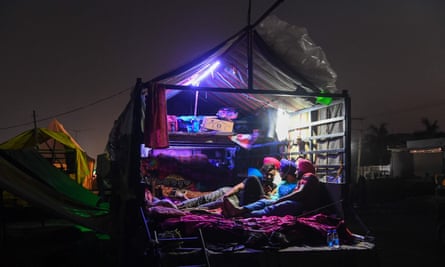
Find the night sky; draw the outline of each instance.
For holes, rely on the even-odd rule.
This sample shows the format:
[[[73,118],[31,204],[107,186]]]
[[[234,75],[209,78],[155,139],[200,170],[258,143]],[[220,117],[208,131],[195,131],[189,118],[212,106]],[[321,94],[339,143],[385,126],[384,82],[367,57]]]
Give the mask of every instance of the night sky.
[[[57,118],[92,157],[103,152],[113,123],[129,100],[131,90],[139,77],[146,81],[189,61],[223,41],[247,25],[248,0],[177,0],[149,1],[143,0],[117,1],[37,0],[0,1],[0,143],[33,127],[33,111],[37,112],[37,127],[46,127],[53,117]],[[432,122],[437,120],[441,131],[445,131],[445,116],[443,112],[445,105],[445,2],[441,0],[317,0],[295,1],[287,0],[280,4],[273,14],[293,25],[305,27],[313,41],[323,49],[329,62],[338,75],[337,88],[348,91],[352,101],[352,117],[364,119],[361,124],[354,120],[353,133],[372,124],[386,123],[390,133],[408,133],[424,129],[421,120],[424,116]],[[252,22],[276,1],[270,0],[252,0]]]

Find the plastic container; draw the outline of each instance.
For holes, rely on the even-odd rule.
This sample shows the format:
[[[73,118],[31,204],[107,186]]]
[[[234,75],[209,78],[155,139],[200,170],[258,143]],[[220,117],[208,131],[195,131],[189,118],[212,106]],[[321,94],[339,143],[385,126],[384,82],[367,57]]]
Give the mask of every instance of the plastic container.
[[[338,234],[336,230],[337,229],[329,229],[327,232],[327,246],[331,248],[340,248],[340,242]]]
[[[329,247],[333,247],[334,243],[333,242],[333,230],[329,229],[328,228],[327,233],[326,240],[328,248]]]
[[[340,248],[340,242],[338,234],[336,230],[334,229],[332,233],[332,247],[335,248]]]

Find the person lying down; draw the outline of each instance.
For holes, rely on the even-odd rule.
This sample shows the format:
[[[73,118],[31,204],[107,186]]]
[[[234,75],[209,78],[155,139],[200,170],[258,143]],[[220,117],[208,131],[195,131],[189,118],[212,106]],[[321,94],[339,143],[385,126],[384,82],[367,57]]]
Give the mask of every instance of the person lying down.
[[[147,187],[145,194],[145,199],[147,207],[158,206],[168,207],[182,210],[199,209],[217,209],[222,207],[224,197],[225,198],[230,198],[239,205],[244,205],[252,203],[262,198],[268,197],[275,192],[276,185],[274,185],[270,179],[264,178],[262,172],[271,173],[276,168],[272,165],[264,165],[261,171],[255,168],[249,168],[247,176],[243,181],[231,187],[229,186],[225,186],[211,192],[190,199],[186,199],[176,204],[167,198],[163,199],[159,199],[154,197]]]
[[[220,208],[223,216],[228,217],[250,217],[295,215],[296,216],[313,209],[320,207],[320,186],[319,181],[315,174],[315,168],[309,160],[303,159],[298,159],[296,163],[290,160],[282,159],[280,162],[279,172],[282,179],[279,185],[272,190],[265,193],[265,188],[268,182],[262,177],[274,177],[273,166],[265,164],[261,170],[250,168],[246,179],[233,187],[223,187],[204,195],[175,204],[167,199],[152,202],[152,206],[163,206],[185,211],[190,210],[202,209],[211,210]]]

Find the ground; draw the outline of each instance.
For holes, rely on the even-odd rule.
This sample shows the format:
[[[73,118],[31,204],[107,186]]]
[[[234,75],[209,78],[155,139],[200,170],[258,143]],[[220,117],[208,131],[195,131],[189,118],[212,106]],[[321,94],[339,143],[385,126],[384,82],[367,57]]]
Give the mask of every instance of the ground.
[[[367,200],[365,204],[354,209],[359,217],[374,236],[379,259],[381,267],[392,266],[444,266],[442,255],[445,246],[439,238],[437,228],[445,213],[445,196],[435,194],[434,185],[428,181],[416,180],[394,179],[390,180],[367,181]]]
[[[441,254],[445,249],[444,245],[439,242],[437,232],[438,216],[445,212],[442,197],[437,197],[434,193],[434,185],[426,181],[410,181],[401,179],[379,180],[366,181],[366,199],[355,199],[351,204],[351,209],[346,211],[349,226],[353,232],[363,234],[368,231],[370,236],[375,237],[377,262],[379,267],[400,266],[443,266]],[[5,234],[2,238],[1,261],[0,266],[114,266],[116,262],[115,256],[112,252],[110,241],[107,237],[67,223],[59,220],[46,221],[34,220],[35,221],[17,222],[5,225]]]

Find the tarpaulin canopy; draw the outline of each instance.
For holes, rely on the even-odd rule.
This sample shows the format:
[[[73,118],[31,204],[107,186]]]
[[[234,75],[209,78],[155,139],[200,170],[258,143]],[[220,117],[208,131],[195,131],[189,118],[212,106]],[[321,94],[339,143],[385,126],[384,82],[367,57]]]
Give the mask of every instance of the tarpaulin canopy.
[[[191,62],[153,79],[149,83],[163,84],[168,89],[182,88],[190,87],[191,91],[207,88],[216,89],[199,95],[198,106],[198,114],[206,113],[199,107],[209,106],[215,109],[219,107],[235,107],[240,113],[249,114],[263,108],[280,108],[290,112],[309,107],[316,103],[316,96],[338,92],[335,84],[337,76],[335,72],[331,67],[322,49],[313,42],[305,28],[295,26],[287,23],[274,16],[268,16],[264,20],[242,30],[222,43]],[[300,97],[289,97],[289,95],[271,94],[261,94],[261,91],[295,93]],[[183,100],[179,100],[180,105],[170,105],[168,112],[173,114],[178,106],[188,105]],[[174,100],[174,96],[181,92],[177,90],[167,90],[167,99]],[[239,94],[226,93],[228,88],[233,89],[238,89]],[[189,102],[194,103],[192,95]],[[304,96],[312,93],[312,97]],[[242,89],[248,89],[244,93]]]
[[[40,128],[30,129],[8,140],[0,145],[0,149],[5,150],[13,150],[34,149],[40,152],[40,153],[57,167],[63,169],[74,177],[72,177],[78,184],[84,184],[85,180],[90,179],[94,165],[92,167],[90,163],[92,160],[74,139],[69,134],[57,120],[53,120],[51,124],[54,130],[51,130],[47,128]]]
[[[339,93],[335,84],[337,75],[330,65],[322,49],[313,42],[305,28],[291,25],[273,15],[269,15],[246,27],[217,46],[188,63],[143,83],[137,85],[132,98],[119,117],[110,133],[107,149],[112,159],[117,158],[118,139],[131,133],[132,121],[137,120],[134,116],[134,105],[141,106],[140,120],[152,124],[149,128],[163,129],[165,125],[155,122],[157,113],[161,110],[162,101],[151,96],[152,103],[135,103],[145,99],[145,96],[166,88],[167,113],[175,115],[215,115],[220,108],[231,107],[240,113],[240,117],[254,114],[258,116],[263,111],[268,109],[281,110],[288,112],[296,112],[318,104],[323,105],[336,97],[342,99],[348,97],[345,91]],[[165,139],[161,133],[155,133],[157,140]],[[164,142],[152,146],[157,147],[166,146]],[[153,104],[159,105],[145,108]]]
[[[0,150],[0,188],[1,188],[27,201],[33,205],[54,213],[62,217],[74,222],[104,233],[108,233],[110,221],[109,214],[109,204],[101,202],[100,198],[74,181],[64,173],[53,166],[35,150],[31,149],[23,149],[21,150]]]

